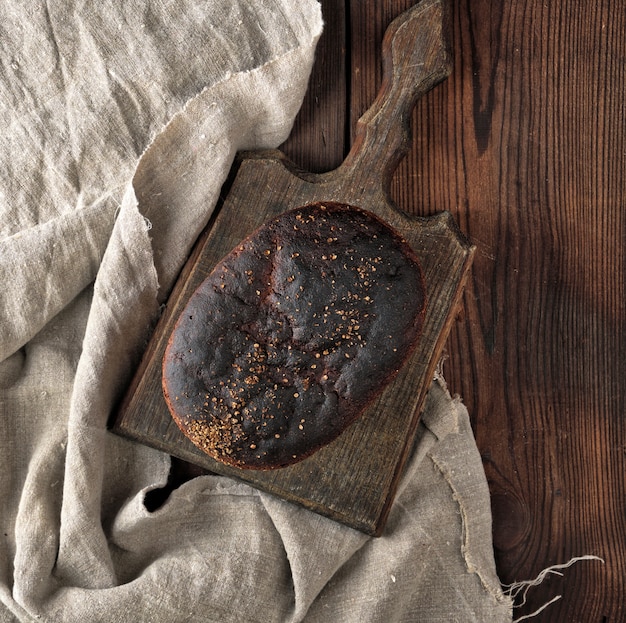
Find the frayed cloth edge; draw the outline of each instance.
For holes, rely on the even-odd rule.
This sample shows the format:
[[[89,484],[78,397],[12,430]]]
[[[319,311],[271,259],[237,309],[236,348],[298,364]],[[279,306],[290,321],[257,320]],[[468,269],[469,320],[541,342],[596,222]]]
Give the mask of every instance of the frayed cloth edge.
[[[503,585],[504,593],[514,601],[520,594],[523,598],[519,604],[515,604],[513,608],[519,608],[526,604],[528,591],[533,587],[540,585],[551,574],[562,576],[561,570],[571,567],[572,565],[582,561],[591,561],[593,560],[605,563],[605,560],[595,555],[584,555],[571,558],[568,562],[550,566],[542,570],[534,579],[522,581],[517,581],[510,584]],[[562,598],[562,595],[557,595],[533,612],[513,620],[513,623],[518,623],[535,617],[546,609],[551,605]]]

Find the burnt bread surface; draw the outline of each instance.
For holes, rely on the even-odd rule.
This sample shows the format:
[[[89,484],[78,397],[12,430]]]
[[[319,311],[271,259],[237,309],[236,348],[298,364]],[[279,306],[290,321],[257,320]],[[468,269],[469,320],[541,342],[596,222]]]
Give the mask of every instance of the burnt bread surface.
[[[253,233],[220,262],[190,298],[172,331],[163,360],[163,393],[171,415],[185,435],[199,448],[220,462],[248,469],[273,469],[297,463],[333,440],[352,424],[396,374],[415,347],[422,327],[426,303],[422,273],[416,255],[402,237],[374,214],[359,208],[335,203],[316,203],[285,212]]]

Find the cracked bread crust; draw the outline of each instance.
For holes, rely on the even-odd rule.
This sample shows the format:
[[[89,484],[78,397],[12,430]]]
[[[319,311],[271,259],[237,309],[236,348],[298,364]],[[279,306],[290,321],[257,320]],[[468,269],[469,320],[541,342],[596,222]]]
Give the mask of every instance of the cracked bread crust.
[[[163,394],[172,416],[185,435],[198,447],[218,461],[245,469],[273,469],[299,462],[336,438],[355,420],[392,379],[417,344],[424,317],[425,295],[421,269],[414,253],[402,237],[372,213],[341,203],[317,203],[288,211],[261,227],[224,258],[193,294],[179,318],[168,343],[163,361]]]

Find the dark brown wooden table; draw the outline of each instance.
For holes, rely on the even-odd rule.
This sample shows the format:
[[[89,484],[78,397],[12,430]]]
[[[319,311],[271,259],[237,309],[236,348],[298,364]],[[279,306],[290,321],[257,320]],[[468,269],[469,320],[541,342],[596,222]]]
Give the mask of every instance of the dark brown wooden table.
[[[418,103],[413,115],[414,148],[398,170],[392,186],[393,199],[407,212],[425,216],[448,210],[478,248],[459,317],[448,340],[443,371],[452,392],[460,394],[468,408],[492,493],[493,535],[497,568],[503,583],[534,578],[541,570],[587,554],[605,560],[579,562],[531,589],[516,618],[533,612],[558,595],[563,596],[532,620],[539,622],[621,623],[626,620],[626,12],[622,2],[574,0],[450,0],[450,30],[454,59],[453,74]],[[380,45],[386,26],[415,0],[321,0],[326,26],[319,44],[309,91],[290,138],[282,148],[296,164],[316,173],[334,169],[347,155],[357,120],[374,99],[381,83]],[[200,472],[193,466],[174,460],[171,486]],[[149,500],[156,506],[164,491]]]
[[[596,623],[626,621],[626,411],[626,245],[626,11],[622,2],[570,0],[460,0],[451,4],[451,35],[455,60],[452,76],[418,103],[414,116],[414,146],[392,185],[395,201],[407,211],[427,216],[448,209],[478,248],[464,300],[464,309],[448,342],[444,372],[452,391],[460,394],[469,409],[492,493],[494,543],[499,574],[504,583],[535,577],[543,568],[589,553],[605,560],[580,562],[532,589],[517,616],[527,615],[558,594],[563,597],[533,620]],[[371,103],[380,85],[380,42],[387,23],[414,2],[402,0],[323,0],[326,29],[319,46],[309,93],[285,151],[296,163],[315,172],[334,169],[346,156],[356,120]]]

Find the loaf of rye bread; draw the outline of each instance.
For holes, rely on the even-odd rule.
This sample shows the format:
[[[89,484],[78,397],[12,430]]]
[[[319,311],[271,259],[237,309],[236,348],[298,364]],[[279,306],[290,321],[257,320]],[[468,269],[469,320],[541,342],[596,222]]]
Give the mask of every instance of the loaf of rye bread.
[[[397,232],[369,211],[337,203],[316,203],[286,212],[259,228],[221,261],[191,297],[173,329],[163,360],[163,393],[172,416],[185,435],[204,452],[223,463],[251,469],[271,469],[290,465],[307,457],[339,436],[367,407],[396,374],[416,345],[424,319],[425,297],[421,268],[413,251]]]

